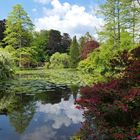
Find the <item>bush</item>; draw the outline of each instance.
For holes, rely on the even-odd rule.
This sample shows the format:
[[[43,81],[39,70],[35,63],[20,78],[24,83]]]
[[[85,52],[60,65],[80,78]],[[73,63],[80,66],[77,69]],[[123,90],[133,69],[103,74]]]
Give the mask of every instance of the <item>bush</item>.
[[[119,61],[121,61],[121,59],[124,59],[123,56],[125,57],[125,52],[128,52],[137,47],[135,46],[131,46],[129,45],[124,47],[124,43],[120,48],[115,48],[110,45],[107,42],[106,44],[102,44],[99,48],[94,49],[94,51],[85,59],[79,62],[78,69],[86,73],[90,73],[92,76],[96,78],[93,82],[95,83],[104,81],[108,81],[106,79],[114,78],[118,77],[118,72],[124,68],[124,64],[120,62]],[[115,60],[117,56],[119,60],[120,59],[118,62],[118,63],[115,64],[115,71],[112,67],[112,62],[111,62],[114,58]]]
[[[70,65],[70,59],[69,55],[68,55],[65,53],[59,54],[61,53],[57,52],[51,56],[50,60],[50,64],[49,68],[68,68]]]
[[[139,137],[140,137],[140,110],[139,112],[140,104],[140,55],[136,52],[140,50],[140,48],[138,48],[133,51],[131,51],[132,55],[131,53],[132,58],[130,60],[129,57],[131,55],[125,53],[123,56],[127,56],[126,57],[123,62],[126,62],[122,64],[126,64],[128,65],[124,67],[126,68],[120,72],[123,73],[123,77],[119,79],[113,79],[106,83],[100,83],[96,84],[91,87],[85,87],[80,89],[82,94],[81,98],[77,99],[77,103],[79,104],[78,109],[84,109],[84,114],[85,120],[81,129],[81,135],[82,139],[100,139],[105,138],[103,139],[118,140],[124,140],[135,139]],[[121,61],[116,60],[115,63]]]
[[[14,72],[13,68],[14,64],[13,60],[10,54],[2,49],[0,51],[0,80],[5,80],[13,77]]]
[[[98,48],[99,47],[99,43],[97,41],[91,40],[93,41],[88,41],[84,44],[82,49],[81,52],[81,56],[80,56],[82,60],[87,58],[89,54],[93,52],[95,48]]]
[[[21,48],[17,49],[14,55],[15,55],[15,59],[17,66],[24,68],[38,67],[37,66],[37,53],[35,49],[33,48],[35,47],[28,47],[24,48]]]

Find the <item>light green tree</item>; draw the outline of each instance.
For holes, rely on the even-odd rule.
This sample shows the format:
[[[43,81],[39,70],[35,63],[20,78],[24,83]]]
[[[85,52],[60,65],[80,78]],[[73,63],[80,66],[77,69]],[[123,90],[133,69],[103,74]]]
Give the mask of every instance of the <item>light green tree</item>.
[[[30,18],[26,12],[22,7],[20,4],[18,4],[13,7],[13,10],[9,15],[6,22],[6,29],[4,33],[5,33],[5,36],[4,40],[5,44],[9,44],[7,45],[11,46],[16,49],[24,47],[29,47],[31,45],[32,35],[33,25],[30,19]],[[19,61],[19,67],[21,67],[21,62],[22,61]],[[21,60],[21,56],[20,54],[20,59]]]
[[[140,41],[140,37],[139,39],[140,35],[139,31],[140,29],[140,5],[138,5],[138,1],[136,0],[130,0],[130,3],[127,2],[129,1],[124,0],[124,4],[128,4],[128,8],[129,10],[128,12],[126,11],[128,13],[127,22],[129,26],[128,25],[128,30],[130,30],[130,34],[132,35],[133,40],[133,44],[139,43]]]
[[[33,46],[36,46],[35,50],[38,52],[37,57],[39,62],[43,62],[47,60],[48,56],[47,58],[48,54],[47,56],[47,46],[49,39],[49,31],[45,30],[41,30],[40,32],[35,32],[34,35]]]
[[[31,41],[32,37],[31,31],[33,30],[33,26],[32,22],[30,18],[26,12],[22,7],[22,6],[18,4],[13,7],[13,10],[9,15],[6,21],[6,26],[4,42],[9,45],[15,48],[17,48],[29,46]]]
[[[109,41],[112,45],[112,46],[116,47],[120,47],[120,30],[121,32],[120,27],[120,15],[121,9],[120,0],[107,0],[105,4],[101,6],[101,10],[100,12],[105,18],[105,23],[106,21],[104,28],[104,30],[99,34],[102,36],[102,40],[105,41]]]
[[[80,37],[79,39],[80,49],[80,53],[82,49],[86,42],[94,40],[94,38],[88,31],[85,35]]]
[[[58,52],[54,53],[50,58],[50,66],[48,67],[53,68],[68,68],[70,65],[70,59],[69,55],[68,55],[65,53],[61,53],[61,54]]]
[[[88,58],[80,62],[79,65],[78,69],[91,74],[93,77],[95,83],[101,81],[106,81],[112,79],[110,78],[115,78],[121,76],[119,72],[125,68],[125,65],[122,64],[121,61],[116,64],[114,69],[112,66],[111,62],[117,57],[120,56],[124,52],[129,51],[136,47],[136,43],[138,35],[138,26],[139,22],[138,22],[140,18],[138,18],[140,14],[138,14],[139,12],[138,6],[136,2],[136,0],[106,0],[106,2],[101,6],[101,10],[100,11],[103,16],[105,20],[105,24],[103,30],[98,34],[101,36],[100,41],[101,39],[100,47],[90,54]]]
[[[8,52],[4,51],[4,50],[2,47],[0,50],[0,81],[3,80],[12,78],[14,73],[14,67],[13,69],[14,65],[13,58],[11,56]]]
[[[74,36],[72,43],[70,47],[70,53],[71,67],[73,68],[77,67],[78,63],[80,60],[80,53],[79,48],[80,48],[76,38],[76,36]]]
[[[121,35],[123,31],[127,31],[130,35],[132,37],[131,39],[133,40],[133,44],[135,44],[137,39],[139,36],[137,30],[139,30],[139,26],[140,12],[139,7],[135,0],[107,0],[106,3],[101,6],[101,8],[100,12],[105,18],[106,24],[105,22],[104,30],[101,30],[103,31],[99,33],[101,36],[101,41],[106,41],[110,42],[111,45],[115,47],[121,47]]]

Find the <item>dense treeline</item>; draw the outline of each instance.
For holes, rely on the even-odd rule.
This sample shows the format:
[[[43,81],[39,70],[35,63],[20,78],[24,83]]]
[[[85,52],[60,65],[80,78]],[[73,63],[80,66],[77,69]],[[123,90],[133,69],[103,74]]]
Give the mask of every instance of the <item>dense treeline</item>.
[[[88,56],[88,54],[92,52],[94,50],[91,48],[95,48],[98,44],[89,33],[87,33],[82,37],[78,40],[77,41],[76,35],[72,40],[68,33],[63,33],[63,35],[60,31],[51,29],[52,30],[44,30],[38,31],[38,32],[34,30],[34,26],[30,18],[26,12],[21,5],[18,4],[14,6],[12,11],[9,15],[5,21],[5,19],[0,21],[0,44],[1,48],[12,56],[15,63],[15,66],[21,68],[34,68],[40,66],[44,66],[44,64],[46,68],[75,68],[77,67],[80,60],[81,59],[83,59]],[[88,49],[86,49],[86,46],[88,46]]]
[[[1,32],[0,37],[1,47],[6,48],[4,49],[9,51],[7,52],[12,53],[12,54],[15,59],[16,65],[20,67],[35,67],[39,65],[42,65],[45,61],[49,61],[50,56],[55,53],[58,52],[63,53],[67,53],[69,50],[71,42],[71,38],[70,38],[69,34],[65,33],[62,36],[59,31],[55,30],[41,30],[40,32],[36,32],[33,30],[34,26],[31,21],[27,14],[21,6],[22,5],[17,5],[13,7],[13,10],[8,17],[7,20],[2,20],[0,23],[0,28]]]
[[[124,50],[129,51],[135,48],[139,42],[139,11],[139,4],[137,1],[129,0],[130,1],[122,0],[107,0],[105,4],[101,5],[101,9],[98,13],[103,16],[106,23],[103,28],[101,32],[98,33],[100,42],[98,43],[88,32],[78,40],[75,36],[72,40],[68,33],[61,34],[61,32],[53,29],[49,30],[42,30],[38,32],[34,31],[34,26],[30,18],[22,6],[18,4],[14,6],[12,11],[9,15],[6,20],[0,20],[0,32],[1,30],[0,38],[1,46],[4,50],[8,52],[13,56],[16,66],[26,68],[30,68],[32,67],[43,66],[46,62],[47,68],[55,68],[60,61],[64,68],[70,67],[75,68],[78,66],[78,69],[84,72],[92,74],[95,78],[94,82],[102,81],[106,81],[110,77],[117,77],[118,75],[112,68],[110,62],[116,55],[121,54]],[[61,58],[65,56],[67,61],[69,60],[65,66],[65,62],[62,62]],[[116,66],[116,69],[123,69],[123,66]],[[60,55],[56,54],[54,58],[54,53],[60,53]],[[64,55],[67,54],[68,56]]]

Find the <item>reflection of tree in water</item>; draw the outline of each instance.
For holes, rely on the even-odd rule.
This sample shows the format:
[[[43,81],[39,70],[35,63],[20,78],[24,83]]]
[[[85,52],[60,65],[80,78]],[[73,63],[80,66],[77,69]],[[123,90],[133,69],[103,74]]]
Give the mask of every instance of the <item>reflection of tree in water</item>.
[[[13,102],[14,102],[14,94],[10,92],[9,91],[8,89],[9,85],[4,82],[2,83],[1,81],[0,86],[0,114],[4,114],[7,115],[7,109],[9,105]]]
[[[2,97],[0,97],[0,113],[3,114],[7,115],[7,109],[9,105],[10,107],[10,104],[14,102],[14,96],[9,94],[8,96],[7,94]]]
[[[40,101],[43,104],[51,103],[52,104],[60,103],[62,98],[66,101],[69,100],[71,94],[71,92],[76,100],[78,88],[75,86],[73,86],[69,88],[65,86],[60,86],[58,85],[56,86],[52,84],[48,84],[40,83],[40,85],[36,84],[38,83],[36,82],[29,81],[28,83],[23,81],[19,84],[18,85],[16,81],[14,83],[10,83],[6,82],[6,85],[0,83],[0,114],[4,114],[9,116],[9,120],[11,124],[15,129],[18,133],[23,133],[28,126],[33,117],[33,116],[35,112],[35,107],[36,101]],[[28,95],[25,93],[29,93]],[[48,86],[48,88],[45,87]],[[23,93],[25,94],[20,94]],[[31,96],[30,94],[31,92]]]
[[[8,111],[9,119],[11,123],[15,128],[18,133],[23,133],[28,126],[31,120],[32,119],[35,112],[35,102],[33,101],[33,97],[31,96],[29,96],[21,94],[22,95],[15,96],[15,101],[8,107]]]
[[[73,95],[73,99],[76,101],[79,88],[79,86],[77,85],[71,85],[70,88]]]
[[[61,93],[57,93],[54,91],[45,91],[47,92],[40,93],[36,95],[36,98],[40,101],[41,101],[42,104],[45,104],[49,103],[53,104],[58,103],[62,100],[61,99],[62,94]]]
[[[42,104],[46,104],[49,103],[53,104],[60,103],[62,98],[64,98],[64,100],[68,100],[70,96],[71,92],[70,89],[67,88],[63,89],[59,88],[61,87],[54,87],[56,88],[52,88],[51,90],[46,90],[45,92],[36,94],[36,100],[42,101],[41,102]]]
[[[27,95],[20,94],[16,95],[16,94],[11,87],[12,87],[12,83],[8,82],[1,82],[0,85],[0,114],[2,114],[7,115],[8,113],[9,119],[11,123],[15,128],[17,132],[22,133],[23,133],[26,128],[31,120],[34,114],[35,110],[35,103],[33,98],[35,97]]]

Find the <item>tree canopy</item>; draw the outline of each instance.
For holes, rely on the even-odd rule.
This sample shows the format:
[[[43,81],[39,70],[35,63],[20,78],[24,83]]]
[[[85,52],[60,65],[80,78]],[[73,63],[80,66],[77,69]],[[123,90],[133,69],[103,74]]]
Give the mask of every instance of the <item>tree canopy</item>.
[[[10,45],[15,48],[26,47],[28,47],[30,44],[32,38],[32,34],[33,26],[32,22],[30,18],[26,12],[22,7],[20,4],[18,4],[13,7],[13,10],[9,15],[6,21],[6,25],[5,36],[4,40],[6,44]]]
[[[70,55],[71,63],[71,67],[77,67],[78,63],[80,60],[80,53],[79,48],[80,48],[76,38],[76,36],[74,36],[72,42],[72,43],[70,47]]]

